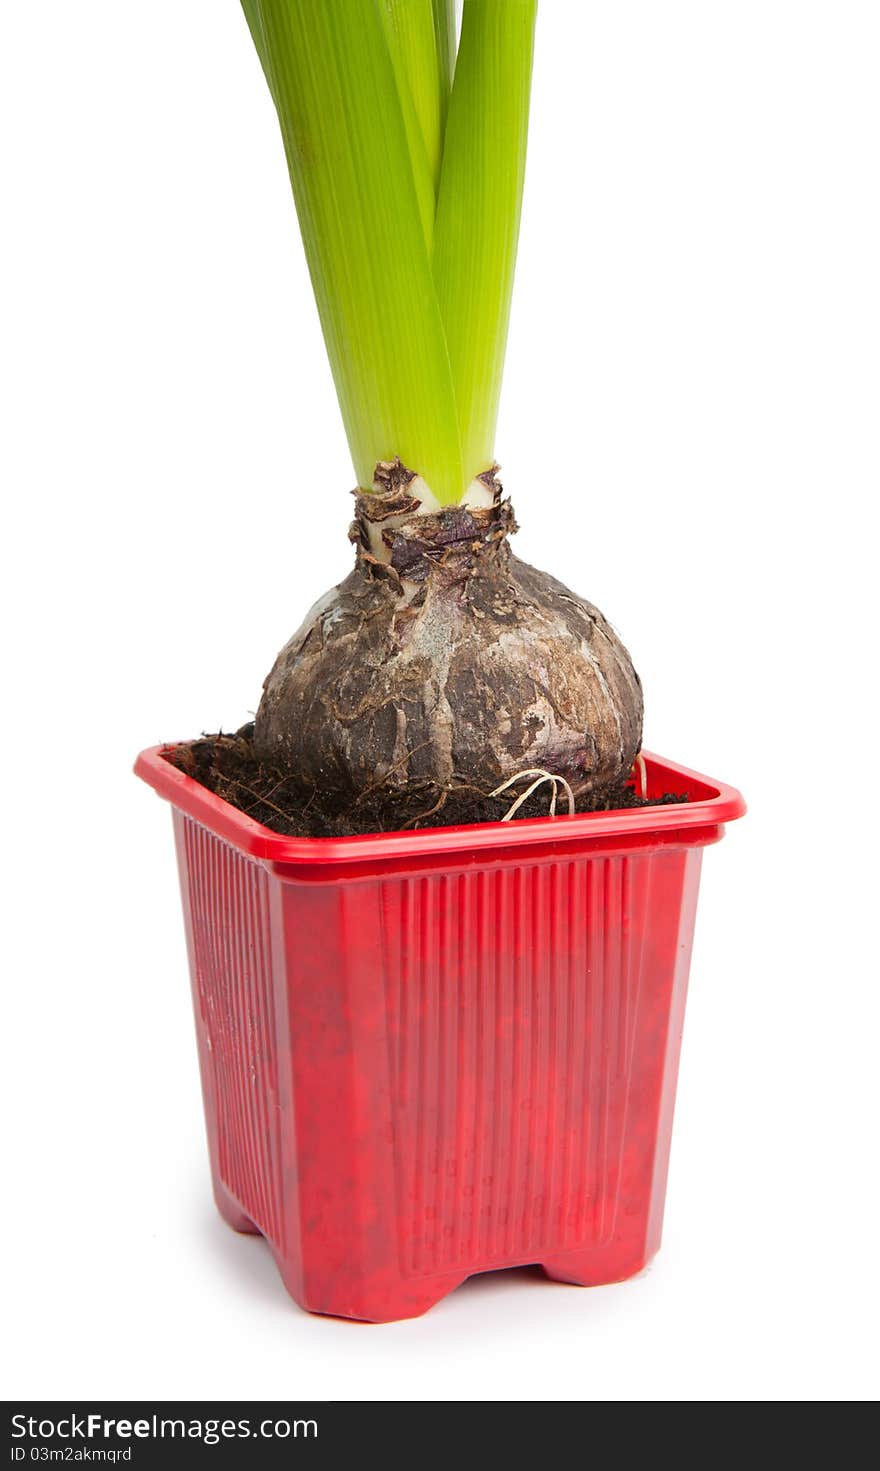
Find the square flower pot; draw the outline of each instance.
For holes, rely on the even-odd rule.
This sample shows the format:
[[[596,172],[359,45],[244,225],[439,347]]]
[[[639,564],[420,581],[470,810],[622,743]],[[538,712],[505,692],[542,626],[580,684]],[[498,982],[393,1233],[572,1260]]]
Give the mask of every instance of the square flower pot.
[[[233,1228],[265,1235],[291,1296],[308,1311],[383,1322],[419,1315],[473,1273],[536,1262],[555,1280],[587,1285],[617,1282],[640,1271],[660,1245],[675,1090],[702,853],[745,808],[739,792],[660,758],[647,756],[648,794],[688,793],[688,804],[340,839],[285,838],[258,824],[169,764],[158,747],[139,756],[136,772],[172,803],[214,1191],[221,1215]]]

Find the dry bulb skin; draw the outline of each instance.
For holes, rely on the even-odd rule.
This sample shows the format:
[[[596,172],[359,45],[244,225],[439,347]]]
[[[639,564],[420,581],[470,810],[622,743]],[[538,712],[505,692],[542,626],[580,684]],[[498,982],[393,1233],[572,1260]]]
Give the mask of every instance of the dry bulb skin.
[[[375,493],[356,495],[356,513],[350,534],[358,552],[350,576],[318,602],[280,654],[266,681],[254,729],[258,758],[345,806],[380,788],[390,800],[413,783],[434,785],[440,793],[463,782],[488,793],[525,770],[538,769],[568,785],[575,797],[614,789],[626,778],[640,749],[643,706],[640,682],[625,648],[600,612],[553,578],[514,557],[507,542],[517,525],[493,470],[480,477],[482,485],[462,505],[428,510],[419,497],[423,482],[398,461],[377,466]]]

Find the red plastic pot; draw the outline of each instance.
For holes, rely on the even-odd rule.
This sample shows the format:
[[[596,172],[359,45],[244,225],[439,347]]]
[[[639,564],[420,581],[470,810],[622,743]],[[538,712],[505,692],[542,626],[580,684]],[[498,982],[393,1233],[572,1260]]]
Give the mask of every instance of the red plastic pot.
[[[173,805],[212,1174],[218,1209],[232,1227],[265,1235],[294,1300],[314,1312],[382,1322],[421,1314],[472,1273],[538,1262],[553,1279],[586,1285],[617,1282],[638,1272],[659,1247],[682,1026],[702,852],[745,807],[739,792],[656,757],[647,757],[648,793],[688,792],[684,805],[336,839],[285,838],[256,823],[169,764],[156,747],[140,755],[135,771]]]

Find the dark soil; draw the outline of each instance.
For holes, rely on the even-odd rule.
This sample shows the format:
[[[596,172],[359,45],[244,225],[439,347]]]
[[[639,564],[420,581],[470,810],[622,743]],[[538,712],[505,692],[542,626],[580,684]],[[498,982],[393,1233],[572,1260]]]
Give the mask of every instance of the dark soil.
[[[405,790],[381,788],[366,792],[343,812],[337,802],[329,808],[318,789],[305,790],[296,780],[261,763],[254,754],[252,723],[232,735],[220,733],[170,748],[164,753],[169,762],[258,822],[280,834],[313,837],[345,836],[386,831],[411,830],[500,820],[529,783],[516,784],[496,798],[462,781],[441,792],[435,784],[414,782]],[[601,798],[586,796],[577,802],[577,812],[616,810],[687,802],[688,796],[669,793],[650,801],[639,796],[630,781]],[[545,782],[518,810],[512,820],[548,816],[552,788]],[[566,813],[569,805],[560,789],[556,812]]]

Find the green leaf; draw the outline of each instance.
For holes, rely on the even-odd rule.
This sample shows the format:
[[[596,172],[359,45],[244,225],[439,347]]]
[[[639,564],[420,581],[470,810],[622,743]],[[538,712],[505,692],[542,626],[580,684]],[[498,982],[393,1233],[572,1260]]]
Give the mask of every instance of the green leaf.
[[[534,32],[537,0],[464,0],[462,27],[446,129],[435,231],[433,269],[454,379],[465,484],[492,463],[518,237],[525,164]]]
[[[435,0],[378,0],[384,19],[400,91],[411,100],[429,171],[435,203],[439,181],[446,108],[450,87],[449,11],[455,8],[448,3],[435,4]]]
[[[240,0],[255,48],[268,81],[268,76],[265,37],[263,30],[263,25],[259,7],[259,0]]]
[[[435,45],[439,77],[441,124],[441,136],[445,137],[449,97],[451,91],[456,59],[456,23],[455,0],[433,0],[433,9],[435,36]]]
[[[376,461],[398,455],[425,478],[441,502],[457,502],[464,490],[453,384],[404,117],[382,16],[374,0],[242,0],[277,108],[303,241],[337,392],[359,483],[369,489]]]
[[[432,248],[439,170],[441,140],[439,132],[439,92],[431,0],[377,0],[393,65],[410,152],[410,156],[423,227],[429,252]]]

